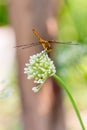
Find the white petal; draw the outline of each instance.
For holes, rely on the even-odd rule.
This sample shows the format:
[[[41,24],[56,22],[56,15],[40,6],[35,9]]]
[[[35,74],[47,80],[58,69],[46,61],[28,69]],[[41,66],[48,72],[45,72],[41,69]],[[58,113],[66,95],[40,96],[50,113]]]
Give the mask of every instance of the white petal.
[[[36,87],[34,87],[32,89],[34,92],[38,92],[40,90]]]

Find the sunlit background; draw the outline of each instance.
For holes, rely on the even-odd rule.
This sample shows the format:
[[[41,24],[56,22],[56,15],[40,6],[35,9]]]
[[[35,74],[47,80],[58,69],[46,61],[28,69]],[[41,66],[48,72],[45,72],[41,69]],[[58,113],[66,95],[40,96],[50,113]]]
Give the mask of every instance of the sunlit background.
[[[58,29],[57,38],[61,41],[70,41],[77,42],[80,44],[78,45],[70,45],[72,46],[66,45],[59,45],[55,55],[56,62],[58,66],[57,67],[57,72],[63,79],[68,85],[71,92],[76,101],[77,105],[79,109],[83,120],[86,127],[87,129],[87,1],[85,0],[62,0],[61,4],[60,5],[60,10],[58,13],[57,22],[58,20]],[[17,73],[15,69],[14,69],[16,65],[15,56],[15,50],[13,47],[15,44],[15,36],[13,30],[9,25],[7,2],[6,0],[0,0],[0,130],[21,130],[22,128],[21,119],[20,114],[21,116],[21,111],[20,94],[18,90],[16,77]],[[79,130],[81,129],[79,123],[75,114],[72,106],[66,94],[64,92],[64,99],[65,113],[65,118],[67,126],[67,130]]]

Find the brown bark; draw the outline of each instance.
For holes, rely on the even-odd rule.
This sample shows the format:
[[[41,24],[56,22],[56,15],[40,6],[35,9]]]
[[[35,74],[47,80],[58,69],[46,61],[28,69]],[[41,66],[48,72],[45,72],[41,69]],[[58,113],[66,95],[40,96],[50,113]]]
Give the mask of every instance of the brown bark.
[[[22,50],[17,50],[18,67],[19,71],[19,83],[21,94],[23,110],[24,128],[24,130],[62,130],[66,129],[64,127],[63,110],[62,107],[62,95],[60,87],[57,84],[53,78],[49,78],[43,86],[43,88],[37,93],[32,92],[32,87],[34,86],[33,81],[27,79],[23,72],[25,65],[25,63],[27,63],[29,59],[29,56],[35,53],[40,51],[42,47],[31,47],[33,48]],[[55,20],[57,9],[57,0],[10,0],[9,3],[9,11],[11,23],[14,28],[16,34],[17,44],[17,45],[27,43],[36,42],[37,40],[33,35],[31,30],[33,29],[31,28],[35,28],[41,35],[42,36],[47,39],[53,39],[55,35],[55,33],[54,35],[56,27],[55,24]],[[54,33],[51,32],[54,31]],[[52,21],[53,19],[53,23]]]

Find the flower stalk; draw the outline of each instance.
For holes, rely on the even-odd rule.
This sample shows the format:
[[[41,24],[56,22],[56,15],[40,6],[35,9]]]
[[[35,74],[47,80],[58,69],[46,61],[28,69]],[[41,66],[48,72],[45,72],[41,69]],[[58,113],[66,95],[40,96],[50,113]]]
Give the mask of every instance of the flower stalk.
[[[77,116],[79,121],[82,128],[82,130],[86,130],[83,122],[81,118],[80,113],[78,109],[74,99],[73,98],[73,97],[70,92],[67,86],[61,78],[55,74],[53,76],[55,79],[61,86],[66,92],[72,104]]]

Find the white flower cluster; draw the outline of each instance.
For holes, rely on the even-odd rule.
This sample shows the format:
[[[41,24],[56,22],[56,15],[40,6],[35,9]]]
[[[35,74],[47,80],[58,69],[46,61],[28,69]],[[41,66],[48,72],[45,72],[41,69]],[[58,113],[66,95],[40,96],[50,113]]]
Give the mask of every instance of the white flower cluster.
[[[42,52],[35,55],[31,56],[28,64],[26,64],[26,68],[24,68],[24,74],[25,72],[28,76],[28,79],[34,79],[32,78],[36,79],[34,81],[34,83],[40,84],[38,86],[33,88],[32,90],[35,92],[36,92],[40,89],[42,85],[45,81],[45,80],[51,76],[53,76],[56,72],[56,70],[52,60],[49,58],[46,52],[47,51],[42,51]]]

